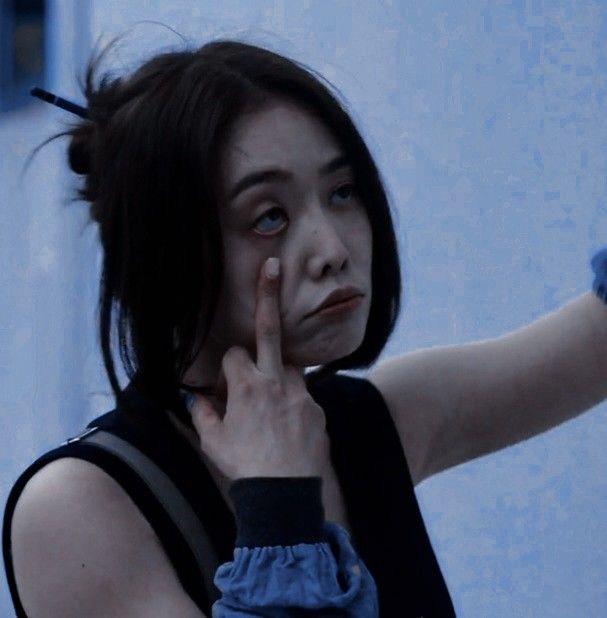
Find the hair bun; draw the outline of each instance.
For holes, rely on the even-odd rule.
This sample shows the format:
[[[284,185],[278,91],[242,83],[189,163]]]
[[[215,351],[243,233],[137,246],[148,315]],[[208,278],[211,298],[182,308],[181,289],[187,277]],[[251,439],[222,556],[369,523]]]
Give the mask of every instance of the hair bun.
[[[93,127],[92,123],[86,122],[79,127],[73,135],[68,148],[68,161],[71,169],[77,174],[86,175],[90,173],[91,169],[91,165],[93,148],[92,144],[93,134]]]

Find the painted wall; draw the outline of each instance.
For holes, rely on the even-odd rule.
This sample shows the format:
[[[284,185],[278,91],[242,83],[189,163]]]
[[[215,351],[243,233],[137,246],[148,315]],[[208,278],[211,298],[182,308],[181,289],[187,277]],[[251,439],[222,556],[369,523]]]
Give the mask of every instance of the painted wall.
[[[348,2],[344,1],[185,1],[49,1],[49,89],[80,101],[74,77],[98,36],[103,42],[130,29],[131,33],[106,65],[120,72],[134,67],[148,55],[180,44],[180,37],[156,22],[161,22],[199,44],[221,37],[237,38],[287,54],[320,71],[342,91],[385,179],[393,200],[404,275],[404,312],[384,357],[434,345],[448,345],[495,337],[527,324],[588,290],[592,280],[589,259],[607,240],[606,186],[607,5],[599,0],[423,1]],[[0,479],[3,499],[17,476],[31,461],[113,406],[96,341],[95,308],[100,257],[94,228],[84,229],[88,211],[84,204],[66,204],[76,184],[65,163],[65,142],[52,142],[35,158],[21,185],[17,176],[31,149],[63,126],[69,114],[34,101],[29,107],[0,116],[0,259],[0,408],[2,415]],[[417,496],[459,616],[598,616],[607,614],[607,480],[607,410],[603,403],[582,416],[539,437],[443,473],[418,486]],[[2,615],[12,615],[5,585],[0,599]]]

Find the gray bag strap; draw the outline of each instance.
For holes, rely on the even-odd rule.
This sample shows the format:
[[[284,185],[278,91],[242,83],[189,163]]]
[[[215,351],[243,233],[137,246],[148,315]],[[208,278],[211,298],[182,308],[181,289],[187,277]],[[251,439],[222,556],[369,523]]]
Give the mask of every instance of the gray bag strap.
[[[64,444],[76,441],[94,444],[114,454],[131,467],[143,480],[162,505],[181,533],[197,561],[211,604],[220,598],[221,594],[213,582],[214,575],[220,563],[200,520],[188,502],[166,473],[161,470],[152,460],[132,444],[109,432],[93,427],[82,434],[65,442]]]

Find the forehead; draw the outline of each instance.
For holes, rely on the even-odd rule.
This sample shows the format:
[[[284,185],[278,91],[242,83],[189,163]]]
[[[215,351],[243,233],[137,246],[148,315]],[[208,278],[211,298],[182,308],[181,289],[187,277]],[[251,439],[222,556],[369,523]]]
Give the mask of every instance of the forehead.
[[[326,161],[339,150],[339,146],[323,122],[305,110],[287,102],[278,102],[268,109],[241,117],[235,123],[225,143],[221,159],[221,167],[224,186],[229,185],[249,171],[263,167],[283,166],[301,169],[308,166],[315,171],[319,165]]]

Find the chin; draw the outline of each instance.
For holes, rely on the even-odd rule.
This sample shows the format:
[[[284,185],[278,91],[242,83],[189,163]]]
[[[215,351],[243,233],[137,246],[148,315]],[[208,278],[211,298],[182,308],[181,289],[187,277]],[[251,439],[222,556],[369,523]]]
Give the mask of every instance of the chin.
[[[324,365],[349,355],[359,348],[364,338],[364,334],[359,340],[344,342],[333,341],[327,342],[322,345],[312,341],[305,345],[298,346],[292,350],[284,350],[283,357],[285,364],[301,367],[308,367]]]

